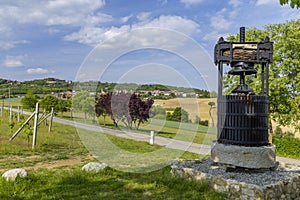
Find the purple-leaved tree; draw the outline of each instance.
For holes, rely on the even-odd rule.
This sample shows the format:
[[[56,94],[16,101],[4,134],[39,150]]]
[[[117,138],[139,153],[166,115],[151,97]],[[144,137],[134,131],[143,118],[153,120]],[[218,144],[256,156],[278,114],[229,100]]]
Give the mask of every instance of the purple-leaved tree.
[[[120,121],[124,123],[128,128],[132,129],[133,124],[137,130],[143,122],[147,122],[150,117],[150,110],[154,102],[152,99],[143,100],[140,95],[136,94],[116,93],[111,93],[103,94],[96,101],[95,111],[98,116],[104,116],[104,124],[105,122],[105,118],[108,114],[113,121],[116,127]]]

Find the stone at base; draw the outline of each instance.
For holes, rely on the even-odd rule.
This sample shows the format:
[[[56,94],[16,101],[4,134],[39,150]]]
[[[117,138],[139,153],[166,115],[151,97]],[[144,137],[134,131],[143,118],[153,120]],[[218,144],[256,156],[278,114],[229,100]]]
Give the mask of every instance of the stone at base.
[[[267,169],[275,167],[276,163],[276,149],[275,145],[255,147],[251,147],[232,145],[227,145],[216,142],[213,142],[211,149],[211,158],[214,162],[246,168],[253,169]]]

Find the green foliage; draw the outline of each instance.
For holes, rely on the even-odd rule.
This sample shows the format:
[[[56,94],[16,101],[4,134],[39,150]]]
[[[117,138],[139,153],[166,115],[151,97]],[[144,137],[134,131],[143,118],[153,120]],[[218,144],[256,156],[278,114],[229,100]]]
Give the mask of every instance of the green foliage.
[[[13,121],[11,122],[9,122],[8,125],[10,129],[10,132],[12,132],[12,131],[15,126],[15,122]]]
[[[159,105],[155,106],[152,106],[151,110],[152,110],[150,117],[154,117],[158,119],[165,119],[166,117],[166,109],[163,107]]]
[[[46,111],[50,112],[53,107],[55,111],[57,111],[57,107],[59,100],[59,99],[51,95],[46,95],[43,97],[42,98],[40,102],[40,107],[46,109]]]
[[[208,126],[208,120],[202,120],[204,121],[200,121],[199,124],[203,126]]]
[[[218,96],[217,93],[218,92],[213,91],[211,92],[210,93],[210,98],[216,98]]]
[[[60,99],[52,95],[45,95],[45,96],[41,98],[40,103],[40,107],[45,109],[47,112],[51,112],[52,108],[53,108],[55,112],[66,112],[69,107],[70,109],[71,105],[71,101],[69,100]]]
[[[294,138],[288,134],[286,134],[290,136],[278,138],[279,137],[273,137],[273,144],[277,145],[276,146],[276,154],[282,156],[299,159],[300,157],[300,139]]]
[[[210,121],[206,120],[201,120],[199,116],[196,115],[194,123],[197,124],[204,126],[208,126],[208,122]]]
[[[26,95],[21,99],[21,103],[25,109],[30,109],[35,108],[37,101],[38,101],[34,95],[32,91],[33,90],[28,90]]]
[[[166,119],[168,120],[175,121],[187,122],[191,121],[189,119],[188,112],[180,107],[176,107],[171,115],[170,111],[169,113],[168,111]]]
[[[283,5],[288,4],[293,8],[298,8],[296,9],[300,8],[300,1],[298,0],[280,0],[280,4]]]
[[[85,119],[87,119],[87,115],[94,117],[96,113],[95,112],[95,98],[90,95],[88,91],[84,90],[76,93],[72,100],[73,107],[75,112],[84,112],[85,116]]]
[[[208,102],[208,105],[212,107],[215,106],[215,102]]]

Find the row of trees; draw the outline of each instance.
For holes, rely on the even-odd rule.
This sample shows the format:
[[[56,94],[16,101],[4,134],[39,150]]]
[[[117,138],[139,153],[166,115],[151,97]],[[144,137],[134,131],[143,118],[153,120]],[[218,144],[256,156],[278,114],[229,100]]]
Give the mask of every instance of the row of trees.
[[[108,115],[112,120],[115,126],[118,126],[119,122],[124,123],[127,127],[131,129],[134,127],[138,129],[142,123],[146,122],[151,117],[157,116],[159,118],[172,121],[185,122],[191,122],[188,112],[180,107],[175,108],[172,113],[170,112],[166,112],[166,109],[160,106],[152,106],[155,100],[149,99],[144,100],[140,95],[124,93],[109,93],[103,94],[98,98],[91,96],[89,92],[84,90],[76,93],[76,94],[72,99],[66,100],[57,98],[51,95],[46,95],[39,99],[34,95],[32,91],[28,91],[26,95],[22,98],[21,102],[24,108],[29,109],[34,109],[37,101],[39,100],[40,106],[42,108],[49,112],[54,108],[55,113],[68,111],[72,109],[77,113],[83,113],[86,120],[88,116],[93,118],[101,116],[104,118],[104,126],[105,124],[105,119]],[[201,121],[197,115],[195,121],[195,123],[207,126],[209,121]]]
[[[71,100],[65,100],[57,98],[51,95],[47,95],[43,96],[40,100],[37,96],[36,97],[30,89],[25,96],[21,99],[21,103],[25,109],[34,109],[37,102],[39,101],[40,105],[40,107],[45,109],[46,111],[50,112],[52,108],[53,108],[55,112],[65,112],[70,108],[71,108],[72,103]]]
[[[137,94],[115,93],[110,92],[106,94],[101,95],[96,101],[95,111],[98,116],[104,116],[102,117],[110,116],[116,127],[120,121],[124,123],[128,128],[132,129],[133,125],[138,129],[141,123],[146,122],[150,117],[151,108],[154,102],[152,99],[148,99],[144,100]]]

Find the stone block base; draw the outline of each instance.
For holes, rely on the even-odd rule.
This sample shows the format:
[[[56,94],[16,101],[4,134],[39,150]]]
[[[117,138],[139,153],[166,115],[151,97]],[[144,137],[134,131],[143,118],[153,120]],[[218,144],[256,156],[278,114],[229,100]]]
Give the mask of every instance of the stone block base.
[[[252,169],[267,169],[274,168],[276,164],[276,149],[275,145],[255,147],[251,147],[232,145],[227,145],[216,142],[213,142],[211,149],[211,159],[215,162],[223,164]]]
[[[277,169],[273,171],[268,170],[260,173],[246,172],[242,173],[238,172],[227,172],[224,167],[218,165],[209,159],[205,159],[201,160],[176,160],[171,162],[171,173],[174,175],[186,179],[209,183],[207,184],[216,191],[222,193],[226,199],[243,200],[258,200],[256,199],[265,200],[275,199],[282,200],[300,200],[300,167],[296,166],[290,166],[287,168],[279,165]]]

